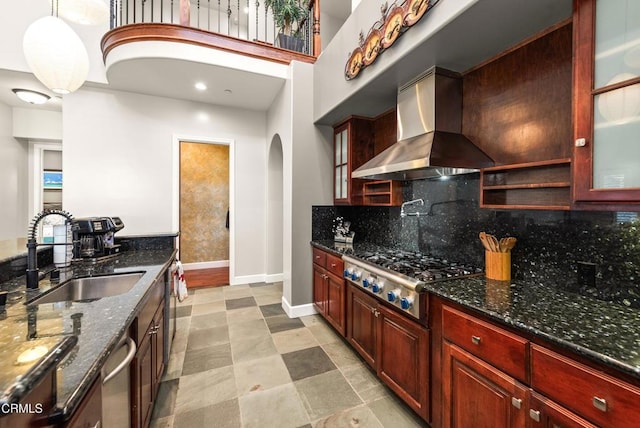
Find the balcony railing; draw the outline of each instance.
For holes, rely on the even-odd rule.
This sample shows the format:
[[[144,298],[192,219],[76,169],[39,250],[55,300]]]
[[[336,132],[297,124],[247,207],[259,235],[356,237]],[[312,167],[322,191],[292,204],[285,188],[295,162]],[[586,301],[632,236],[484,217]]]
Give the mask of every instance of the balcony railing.
[[[170,23],[199,29],[261,44],[271,45],[285,49],[290,49],[281,43],[271,10],[265,10],[264,0],[111,0],[111,30],[129,24],[158,23]],[[319,0],[311,0],[308,18],[301,23],[297,36],[303,43],[298,42],[296,50],[305,54],[317,57],[321,51],[319,32]]]

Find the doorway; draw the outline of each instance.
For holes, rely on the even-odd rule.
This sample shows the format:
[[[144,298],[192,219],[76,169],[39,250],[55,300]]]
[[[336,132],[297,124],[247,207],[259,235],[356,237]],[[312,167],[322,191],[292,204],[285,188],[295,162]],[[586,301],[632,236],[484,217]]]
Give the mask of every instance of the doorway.
[[[179,240],[180,258],[185,269],[185,276],[188,287],[228,285],[229,281],[230,235],[230,146],[226,144],[218,144],[206,142],[181,141],[179,143]]]
[[[284,191],[283,182],[283,153],[282,144],[279,135],[275,135],[269,148],[268,157],[268,181],[267,191],[268,195],[267,204],[267,242],[268,247],[266,265],[266,282],[281,282],[283,278],[283,254],[284,250],[283,243],[283,195]]]

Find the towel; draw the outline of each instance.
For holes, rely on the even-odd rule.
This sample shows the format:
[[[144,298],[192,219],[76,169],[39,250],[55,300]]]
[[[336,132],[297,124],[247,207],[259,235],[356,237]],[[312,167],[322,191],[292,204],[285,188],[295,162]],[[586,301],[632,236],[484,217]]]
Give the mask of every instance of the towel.
[[[182,302],[188,295],[186,281],[184,275],[184,270],[181,262],[178,259],[176,262],[176,267],[174,273],[174,292],[180,302]]]

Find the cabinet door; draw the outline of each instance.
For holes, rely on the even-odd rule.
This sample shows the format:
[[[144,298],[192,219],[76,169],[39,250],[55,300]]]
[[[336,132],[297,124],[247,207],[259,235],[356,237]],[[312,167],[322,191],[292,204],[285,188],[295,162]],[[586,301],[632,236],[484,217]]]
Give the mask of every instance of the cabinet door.
[[[443,341],[443,372],[442,376],[443,406],[443,426],[447,428],[452,427],[463,428],[468,427],[481,428],[526,427],[526,417],[525,413],[528,406],[528,400],[527,389],[511,377],[453,344]]]
[[[325,313],[328,320],[344,337],[345,333],[345,283],[344,279],[328,273],[326,274],[327,288],[327,296],[325,309]]]
[[[334,130],[334,201],[339,202],[348,203],[350,194],[349,147],[349,124],[348,123],[339,127]]]
[[[539,394],[532,391],[530,401],[530,408],[529,412],[531,428],[596,428],[596,426],[571,412],[558,404]]]
[[[156,332],[152,335],[153,347],[153,351],[154,381],[154,385],[153,389],[154,393],[154,402],[155,400],[155,395],[163,374],[165,365],[164,356],[164,347],[165,333],[164,320],[165,314],[164,299],[158,310],[158,312],[154,320],[153,331]]]
[[[429,420],[429,379],[428,375],[429,361],[429,334],[427,329],[380,305],[378,311],[380,320],[377,341],[378,354],[376,363],[378,376],[411,407],[425,420]]]
[[[573,17],[575,47],[574,64],[574,129],[576,144],[574,151],[574,200],[611,203],[640,202],[640,145],[636,137],[640,134],[640,61],[638,57],[637,34],[640,30],[640,2],[633,0],[608,1],[604,0],[575,0]]]
[[[137,391],[138,399],[137,420],[139,428],[147,427],[150,421],[153,405],[153,390],[155,375],[155,371],[153,365],[153,358],[154,351],[152,341],[152,335],[148,334],[140,342],[134,362],[136,369]]]
[[[377,302],[372,298],[361,292],[351,285],[347,286],[347,339],[357,351],[371,367],[375,367],[376,349],[376,328],[378,317],[376,316],[377,312]]]
[[[325,312],[326,290],[327,284],[325,280],[325,275],[324,270],[315,264],[313,264],[313,301],[316,308],[324,316]]]

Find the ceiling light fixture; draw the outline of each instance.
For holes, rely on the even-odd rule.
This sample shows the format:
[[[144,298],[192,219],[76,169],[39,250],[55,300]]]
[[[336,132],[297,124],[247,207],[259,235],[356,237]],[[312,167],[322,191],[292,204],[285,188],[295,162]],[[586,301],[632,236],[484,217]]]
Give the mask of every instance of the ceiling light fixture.
[[[52,15],[38,19],[27,28],[23,40],[23,51],[29,67],[33,73],[46,87],[59,94],[67,94],[76,90],[83,84],[88,74],[89,66],[89,60],[87,52],[80,38],[69,25],[57,17],[57,6],[58,0],[56,0],[55,14],[52,6]]]
[[[40,92],[24,89],[15,88],[11,90],[16,94],[16,96],[21,100],[31,104],[43,104],[47,102],[50,98],[50,96],[46,94]]]
[[[109,22],[109,7],[104,0],[64,0],[61,5],[58,12],[60,17],[72,22],[84,25],[92,25],[105,24]],[[50,0],[51,4],[58,1],[59,0]]]
[[[198,82],[194,85],[197,90],[203,91],[207,89],[207,87],[205,83],[201,82]]]
[[[224,92],[226,94],[232,94],[232,90],[230,89],[225,89]]]

